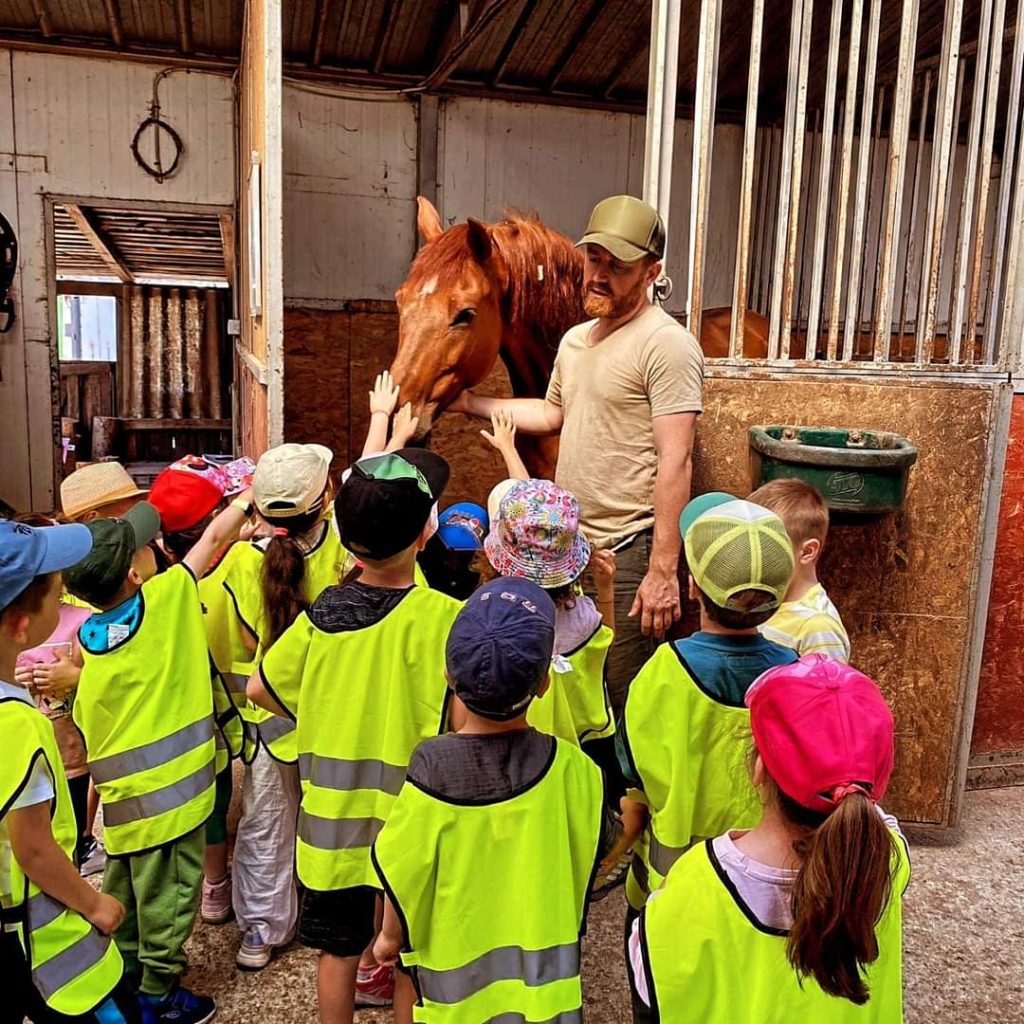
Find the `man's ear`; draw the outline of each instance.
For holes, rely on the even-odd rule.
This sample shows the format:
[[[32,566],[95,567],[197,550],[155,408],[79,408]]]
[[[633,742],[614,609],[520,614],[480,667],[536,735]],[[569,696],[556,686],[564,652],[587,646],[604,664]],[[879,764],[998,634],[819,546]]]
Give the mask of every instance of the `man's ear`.
[[[653,284],[661,276],[663,265],[662,260],[657,260],[648,266],[645,276],[645,282],[649,285]]]

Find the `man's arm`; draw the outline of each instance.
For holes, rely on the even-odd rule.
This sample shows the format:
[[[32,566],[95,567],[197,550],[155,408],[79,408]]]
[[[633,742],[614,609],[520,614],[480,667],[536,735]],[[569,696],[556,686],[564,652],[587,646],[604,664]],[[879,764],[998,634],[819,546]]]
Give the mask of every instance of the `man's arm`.
[[[545,399],[505,399],[482,396],[466,390],[449,406],[449,411],[462,412],[481,419],[490,420],[494,412],[500,410],[508,413],[513,417],[516,429],[525,434],[538,435],[552,435],[558,433],[563,424],[563,412],[562,407]]]
[[[652,424],[658,461],[654,495],[655,522],[651,558],[647,573],[640,585],[629,616],[641,615],[641,624],[644,634],[660,636],[682,615],[678,579],[678,566],[682,542],[678,525],[682,510],[689,500],[692,468],[692,454],[697,413],[686,412],[654,417]]]

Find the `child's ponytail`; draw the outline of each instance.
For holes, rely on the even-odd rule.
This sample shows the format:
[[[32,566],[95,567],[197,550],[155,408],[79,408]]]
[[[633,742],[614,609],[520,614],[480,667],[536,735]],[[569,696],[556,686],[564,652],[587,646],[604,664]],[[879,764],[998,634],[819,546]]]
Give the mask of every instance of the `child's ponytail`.
[[[810,829],[793,847],[803,862],[792,890],[793,923],[787,945],[788,959],[801,977],[811,976],[826,993],[863,1005],[870,998],[863,972],[879,955],[875,929],[888,903],[892,888],[893,838],[872,801],[859,787],[851,787],[826,817],[802,807],[779,790],[778,795],[783,814],[794,823]]]
[[[260,638],[265,648],[269,648],[309,606],[305,594],[305,554],[296,539],[311,530],[322,517],[322,508],[318,505],[307,513],[285,519],[276,518],[274,532],[266,548],[261,573],[261,584],[268,625],[268,636]]]

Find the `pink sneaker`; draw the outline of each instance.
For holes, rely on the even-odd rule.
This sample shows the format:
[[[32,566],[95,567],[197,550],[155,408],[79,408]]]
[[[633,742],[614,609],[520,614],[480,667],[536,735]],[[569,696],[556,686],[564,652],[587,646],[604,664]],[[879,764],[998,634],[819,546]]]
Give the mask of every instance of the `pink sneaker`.
[[[222,924],[228,921],[232,916],[232,886],[230,874],[226,874],[223,878],[212,883],[204,877],[202,889],[201,908],[201,917],[203,922],[209,924]]]
[[[392,967],[382,964],[378,964],[371,968],[358,967],[355,1000],[356,1007],[377,1007],[388,1006],[392,1004],[394,991],[394,973]]]

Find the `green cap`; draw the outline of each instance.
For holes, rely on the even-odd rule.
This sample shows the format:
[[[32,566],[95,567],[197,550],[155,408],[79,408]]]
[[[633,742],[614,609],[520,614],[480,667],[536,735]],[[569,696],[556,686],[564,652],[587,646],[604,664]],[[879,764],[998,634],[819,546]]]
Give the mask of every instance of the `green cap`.
[[[709,492],[691,499],[684,508],[679,521],[680,535],[684,538],[690,526],[704,513],[720,505],[736,500],[736,496],[723,492]]]
[[[131,508],[120,519],[96,519],[86,524],[92,536],[93,543],[92,550],[83,560],[64,572],[65,585],[72,594],[92,604],[101,604],[110,598],[125,580],[135,554],[153,540],[160,531],[160,518],[154,506],[143,500]]]
[[[664,254],[666,234],[664,224],[657,210],[641,200],[629,195],[619,195],[602,200],[593,209],[584,235],[576,246],[595,244],[608,250],[616,259],[629,263],[638,261],[651,254],[661,260]]]

